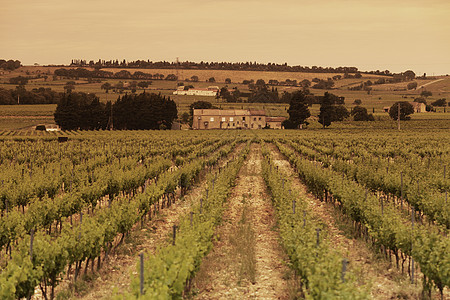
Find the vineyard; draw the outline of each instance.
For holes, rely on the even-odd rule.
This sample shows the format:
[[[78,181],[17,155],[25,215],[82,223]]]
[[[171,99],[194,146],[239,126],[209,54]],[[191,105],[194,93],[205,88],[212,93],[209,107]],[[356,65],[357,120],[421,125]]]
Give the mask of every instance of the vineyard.
[[[115,131],[76,131],[35,135],[0,135],[0,299],[100,299],[217,299],[221,298],[318,299],[445,299],[450,298],[450,219],[449,188],[450,136],[447,129],[436,129],[431,135],[428,131],[358,129],[342,130],[269,131]],[[58,141],[58,136],[68,136],[68,141]]]

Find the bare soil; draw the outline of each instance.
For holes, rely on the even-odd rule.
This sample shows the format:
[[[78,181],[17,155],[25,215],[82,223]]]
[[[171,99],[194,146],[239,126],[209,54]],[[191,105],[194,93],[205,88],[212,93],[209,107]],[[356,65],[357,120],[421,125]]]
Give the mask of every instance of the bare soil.
[[[238,175],[236,185],[228,201],[222,224],[217,231],[218,239],[210,253],[206,256],[194,280],[191,295],[197,299],[289,299],[289,289],[287,280],[290,270],[284,263],[287,259],[279,243],[279,235],[275,228],[274,211],[261,174],[261,150],[259,144],[253,144],[248,157]]]

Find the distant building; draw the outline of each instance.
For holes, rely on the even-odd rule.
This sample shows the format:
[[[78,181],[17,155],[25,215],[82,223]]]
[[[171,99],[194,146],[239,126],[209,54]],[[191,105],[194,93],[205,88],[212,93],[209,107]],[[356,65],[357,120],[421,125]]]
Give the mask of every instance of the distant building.
[[[415,113],[419,113],[426,112],[426,105],[424,103],[414,102],[409,102],[413,107]],[[391,107],[383,107],[384,112],[389,112],[390,108]]]
[[[226,110],[214,109],[194,109],[193,116],[193,123],[192,128],[195,129],[263,129],[266,125],[266,116],[264,110],[238,110],[230,109]]]
[[[287,119],[284,117],[266,117],[266,125],[271,129],[284,129],[281,123]]]
[[[417,113],[426,112],[426,105],[424,103],[414,102],[410,102],[410,103],[413,107],[414,108],[414,112]]]
[[[172,93],[175,95],[185,95],[204,96],[214,96],[214,97],[218,94],[219,90],[219,86],[210,86],[207,88],[194,88],[186,90],[185,91],[184,86],[179,86],[177,90]]]

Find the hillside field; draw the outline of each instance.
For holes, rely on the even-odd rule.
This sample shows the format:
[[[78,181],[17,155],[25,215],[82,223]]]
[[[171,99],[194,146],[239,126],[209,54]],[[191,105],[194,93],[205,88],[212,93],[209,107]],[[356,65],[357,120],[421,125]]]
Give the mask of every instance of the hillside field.
[[[432,91],[433,95],[426,100],[430,103],[441,98],[450,99],[450,78],[445,76],[428,80],[418,79],[418,90],[406,90],[407,82],[393,84],[373,85],[373,89],[370,94],[364,91],[352,91],[347,89],[368,80],[374,81],[382,76],[363,74],[363,78],[355,79],[342,79],[335,82],[335,88],[327,91],[345,98],[345,106],[351,111],[353,100],[360,99],[363,105],[380,120],[386,120],[387,114],[383,112],[383,107],[390,107],[395,101],[412,101],[419,96],[422,90]],[[251,79],[255,80],[262,79],[267,82],[271,79],[282,81],[287,79],[300,81],[304,79],[312,80],[314,78],[326,79],[338,74],[316,73],[272,72],[237,71],[196,70],[178,70],[179,78],[189,78],[195,75],[199,77],[199,82],[184,82],[185,86],[191,84],[198,88],[203,88],[213,85],[220,87],[227,86],[224,82],[226,78],[230,78],[232,83],[227,85],[229,89],[236,87],[242,91],[248,91],[247,85],[243,85],[241,81]],[[246,108],[265,109],[268,116],[287,116],[287,104],[263,103],[226,103],[222,100],[214,97],[172,95],[178,82],[162,80],[153,80],[147,91],[163,94],[174,99],[178,106],[178,116],[188,111],[189,105],[195,101],[208,101],[221,108]],[[42,76],[39,78],[30,80],[26,86],[27,90],[41,87],[50,88],[55,91],[62,93],[67,82],[74,79],[53,78],[52,74],[58,67],[24,66],[12,72],[0,71],[0,88],[14,89],[15,85],[8,84],[9,78],[17,76]],[[44,106],[39,105],[32,107],[11,106],[0,106],[0,129],[19,129],[37,124],[29,118],[38,116],[46,123],[52,123],[51,118],[55,106]],[[103,83],[108,82],[113,85],[120,81],[125,82],[127,80],[109,79],[102,79],[100,83],[88,83],[86,79],[75,80],[75,91],[94,93],[104,102],[115,100],[121,95],[112,91],[108,93],[100,88]],[[449,109],[437,108],[437,113],[414,114],[412,119],[437,119],[448,120],[450,116]],[[136,71],[147,72],[151,74],[175,74],[177,70],[157,69],[126,69],[132,73]],[[284,86],[276,86],[280,95],[285,91],[291,92],[299,88]],[[314,105],[310,108],[312,115],[318,115],[318,105]],[[315,95],[322,95],[326,90],[310,89]],[[214,77],[217,81],[213,83],[206,82],[210,77]],[[123,69],[108,69],[106,71],[118,71]],[[20,124],[20,115],[24,124]],[[13,120],[7,116],[15,116]],[[143,92],[138,87],[137,92]],[[35,119],[38,124],[41,120]]]

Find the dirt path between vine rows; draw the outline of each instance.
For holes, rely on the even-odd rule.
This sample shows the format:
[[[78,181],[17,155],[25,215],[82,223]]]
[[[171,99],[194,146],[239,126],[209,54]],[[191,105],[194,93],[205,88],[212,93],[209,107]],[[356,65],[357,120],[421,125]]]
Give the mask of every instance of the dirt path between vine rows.
[[[289,277],[290,269],[283,263],[287,260],[279,243],[279,235],[275,228],[274,211],[262,177],[261,162],[262,156],[259,144],[253,144],[247,159],[239,172],[235,186],[227,203],[227,208],[224,214],[223,222],[218,228],[216,232],[218,239],[210,253],[204,259],[192,285],[191,296],[195,299],[287,299],[289,295],[289,285],[285,278]]]
[[[119,246],[114,254],[110,255],[106,263],[102,262],[102,266],[99,272],[92,273],[88,270],[88,277],[83,281],[77,282],[79,293],[72,296],[77,299],[110,299],[113,295],[122,294],[130,290],[130,286],[132,278],[137,277],[138,259],[139,252],[150,253],[155,253],[157,248],[171,241],[171,236],[173,225],[176,225],[181,215],[189,213],[191,207],[198,203],[205,189],[205,175],[201,175],[197,183],[181,198],[177,194],[177,200],[170,207],[166,207],[150,220],[145,222],[142,228],[139,223],[134,227],[130,234],[125,240],[123,244]],[[222,167],[243,149],[244,144],[240,144],[226,157],[221,160],[218,165]],[[64,288],[58,287],[58,292],[67,293],[67,286],[68,282],[65,281]],[[219,172],[216,166],[212,172]],[[206,169],[203,174],[207,172]]]
[[[297,193],[301,199],[305,199],[311,212],[326,225],[331,244],[335,246],[349,261],[349,267],[359,278],[362,284],[369,284],[371,287],[371,296],[375,299],[418,299],[420,291],[420,284],[415,286],[410,284],[409,277],[401,274],[395,267],[395,262],[390,266],[388,262],[380,258],[370,250],[364,241],[347,236],[343,230],[339,229],[339,225],[335,219],[336,215],[335,209],[332,204],[323,202],[318,199],[308,192],[306,187],[301,181],[290,164],[274,145],[269,144],[274,164],[278,167],[280,171],[286,175],[286,180],[290,182],[294,193]]]

